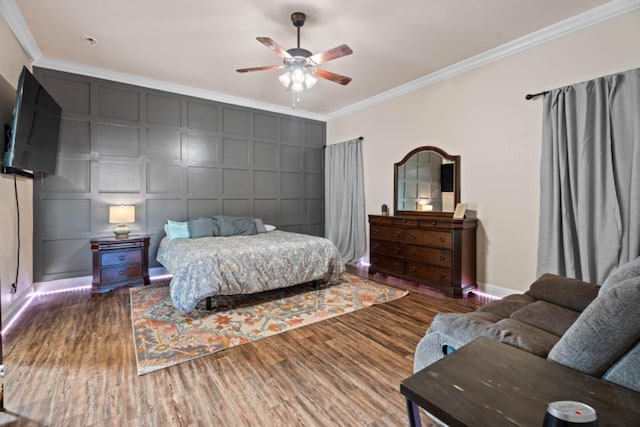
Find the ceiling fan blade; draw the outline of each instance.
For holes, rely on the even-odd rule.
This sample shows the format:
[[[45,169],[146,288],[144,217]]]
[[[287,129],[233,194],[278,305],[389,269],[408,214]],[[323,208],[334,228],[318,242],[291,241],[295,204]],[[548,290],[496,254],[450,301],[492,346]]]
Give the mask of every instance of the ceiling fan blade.
[[[325,62],[345,56],[352,54],[353,52],[349,46],[345,44],[340,45],[324,52],[312,55],[307,59],[312,61],[316,64],[321,64]]]
[[[341,75],[321,69],[315,69],[315,76],[335,82],[343,85],[347,85],[352,79],[349,77]]]
[[[266,66],[247,68],[239,69],[235,70],[240,73],[252,72],[257,71],[261,71],[274,70],[284,68],[284,66],[282,65],[269,65],[271,66]]]
[[[266,37],[257,37],[257,40],[274,51],[282,58],[284,59],[288,58],[292,58],[292,56],[283,48],[277,43],[270,38]]]

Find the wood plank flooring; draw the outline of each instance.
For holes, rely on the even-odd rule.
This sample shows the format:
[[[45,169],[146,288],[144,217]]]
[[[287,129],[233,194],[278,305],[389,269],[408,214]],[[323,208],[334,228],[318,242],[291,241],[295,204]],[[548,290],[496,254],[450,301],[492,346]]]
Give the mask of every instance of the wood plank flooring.
[[[4,339],[5,385],[5,412],[0,414],[0,425],[33,426],[401,426],[407,425],[404,399],[398,390],[401,380],[411,375],[414,349],[436,312],[470,312],[487,301],[476,295],[457,300],[390,278],[392,285],[412,289],[408,297],[317,323],[142,376],[137,375],[131,323],[129,293],[126,289],[93,297],[88,291],[53,294],[36,298]],[[351,267],[350,272],[367,276]],[[384,283],[384,277],[377,275],[375,279]]]

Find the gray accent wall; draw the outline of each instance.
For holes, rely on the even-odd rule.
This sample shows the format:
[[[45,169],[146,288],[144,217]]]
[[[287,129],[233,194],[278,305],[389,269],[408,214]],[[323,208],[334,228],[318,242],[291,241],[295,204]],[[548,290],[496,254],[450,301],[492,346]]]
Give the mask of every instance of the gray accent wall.
[[[108,224],[108,205],[128,204],[136,205],[136,223],[128,225],[133,234],[151,235],[150,267],[160,266],[154,258],[167,219],[182,220],[202,216],[226,215],[259,217],[283,230],[322,236],[324,232],[324,167],[325,123],[317,121],[238,106],[42,68],[34,68],[34,74],[63,108],[59,159],[55,176],[34,180],[34,282],[91,275],[90,238],[113,235],[114,224]]]

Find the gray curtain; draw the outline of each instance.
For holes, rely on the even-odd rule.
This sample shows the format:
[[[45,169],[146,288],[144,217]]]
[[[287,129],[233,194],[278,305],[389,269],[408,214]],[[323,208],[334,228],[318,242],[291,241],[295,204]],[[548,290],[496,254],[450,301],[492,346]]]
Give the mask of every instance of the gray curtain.
[[[344,263],[357,263],[366,253],[366,219],[364,189],[364,180],[362,150],[362,139],[355,139],[344,142],[327,146],[325,150],[325,237],[333,242],[338,249]]]
[[[542,144],[540,220],[537,275],[549,272],[602,284],[612,269],[640,256],[640,68],[551,91],[544,96],[543,140]]]

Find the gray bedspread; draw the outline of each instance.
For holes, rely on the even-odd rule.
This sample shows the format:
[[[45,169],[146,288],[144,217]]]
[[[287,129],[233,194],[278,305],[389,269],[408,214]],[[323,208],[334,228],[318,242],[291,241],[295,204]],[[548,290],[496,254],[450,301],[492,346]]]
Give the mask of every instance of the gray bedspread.
[[[188,313],[203,299],[209,296],[224,295],[247,294],[285,287],[320,279],[333,283],[338,282],[344,267],[337,249],[332,242],[324,238],[276,230],[251,236],[205,237],[194,239],[162,239],[157,254],[157,260],[174,276],[170,284],[170,293],[174,306],[184,313]]]

